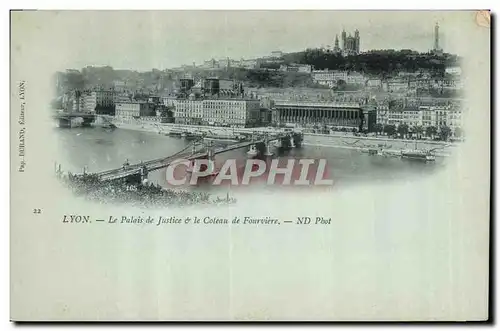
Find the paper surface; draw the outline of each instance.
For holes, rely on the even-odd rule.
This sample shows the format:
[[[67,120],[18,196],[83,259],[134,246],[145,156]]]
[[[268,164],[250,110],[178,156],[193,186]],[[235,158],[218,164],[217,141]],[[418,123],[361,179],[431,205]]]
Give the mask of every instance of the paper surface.
[[[472,11],[426,12],[244,11],[212,12],[192,11],[12,11],[11,16],[11,290],[11,319],[17,321],[158,321],[226,320],[265,321],[475,321],[488,319],[490,140],[490,27]],[[200,130],[206,135],[238,135],[280,124],[260,138],[247,136],[244,141],[272,139],[294,132],[301,132],[304,144],[280,155],[276,150],[271,158],[325,160],[332,185],[290,186],[257,184],[214,187],[210,184],[175,188],[175,201],[194,199],[192,204],[148,204],[148,193],[126,195],[127,202],[113,198],[117,190],[132,190],[154,183],[168,188],[165,168],[148,172],[148,184],[114,186],[103,179],[97,186],[108,187],[108,191],[79,186],[79,195],[74,194],[64,176],[114,171],[112,175],[121,176],[128,168],[140,174],[141,165],[173,154],[191,144],[187,137],[174,137],[175,124],[163,123],[161,110],[172,110],[173,121],[203,121],[206,113],[219,117],[217,106],[228,114],[228,123],[239,123],[241,118],[255,126],[247,131],[207,120]],[[353,135],[351,128],[358,128],[358,108],[371,109],[380,121],[421,121],[421,107],[426,99],[413,81],[421,81],[439,92],[428,99],[442,101],[444,91],[450,91],[450,104],[459,103],[462,138],[442,140],[389,138],[384,134]],[[455,54],[461,56],[459,80],[452,72],[441,78],[404,77],[404,66],[378,70],[355,63],[351,69],[317,67],[320,62],[296,64],[286,54],[319,48],[326,54],[336,53],[346,63],[354,63],[372,50],[411,49],[421,54]],[[197,106],[183,106],[171,97],[183,88],[179,80],[192,77],[194,81],[216,77],[232,82],[242,82],[245,92],[197,100],[194,92],[178,98]],[[70,115],[86,112],[94,96],[72,98],[78,85],[81,92],[111,90],[115,116],[105,114],[102,126],[80,127],[86,116],[108,111],[103,101],[95,99],[96,107],[76,121]],[[250,144],[240,149],[215,156],[217,166],[230,159],[246,163]],[[147,105],[155,100],[116,99],[117,90],[160,97],[154,112]],[[431,150],[437,160],[420,163],[402,157],[412,149]],[[383,111],[385,97],[403,103],[400,117]],[[340,122],[326,113],[316,116],[317,110],[342,111],[352,122]],[[346,79],[323,78],[317,70],[331,69]],[[269,112],[269,122],[249,116],[257,99],[257,114]],[[91,71],[87,66],[111,66],[111,73]],[[228,107],[208,103],[219,99],[236,101]],[[289,109],[314,112],[312,116],[286,114]],[[451,122],[434,110],[433,123]],[[177,124],[184,133],[195,122]],[[358,84],[357,65],[366,70]],[[209,203],[198,203],[204,193],[210,194]],[[275,84],[257,75],[282,79]],[[248,59],[263,59],[259,69]],[[434,24],[439,23],[437,50]],[[106,127],[107,120],[118,128]]]

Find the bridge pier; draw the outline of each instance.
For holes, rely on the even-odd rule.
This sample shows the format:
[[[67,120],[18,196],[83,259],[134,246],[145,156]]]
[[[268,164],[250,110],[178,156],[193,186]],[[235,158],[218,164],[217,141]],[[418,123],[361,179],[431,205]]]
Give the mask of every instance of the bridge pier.
[[[302,146],[303,138],[303,134],[301,133],[295,132],[297,133],[293,133],[291,139],[292,137],[294,147],[299,148]]]
[[[287,150],[291,148],[292,147],[290,137],[288,134],[287,136],[280,138],[281,145],[281,149]]]
[[[209,165],[213,168],[211,169],[210,170],[210,174],[209,172],[208,176],[216,175],[218,173],[215,169],[215,156],[214,151],[212,145],[212,143],[210,143],[208,147],[207,155],[207,159],[209,163]]]
[[[249,157],[253,157],[257,156],[259,152],[257,148],[256,144],[253,144],[249,146],[249,151],[248,149],[247,154]]]
[[[264,151],[263,155],[268,156],[272,156],[273,154],[272,150],[271,152],[271,147],[270,142],[268,138],[266,138],[264,142]]]
[[[140,177],[141,183],[143,183],[147,182],[148,176],[148,170],[146,166],[142,166],[140,169]]]
[[[206,156],[200,157],[199,156],[198,160],[207,160],[208,165],[206,164],[200,164],[199,169],[195,169],[196,162],[197,158],[190,161],[190,165],[188,167],[187,172],[193,174],[196,170],[200,172],[204,172],[208,170],[208,174],[195,175],[200,178],[203,177],[207,177],[215,175],[218,173],[215,169],[215,156],[211,141],[209,141],[207,145],[207,152]],[[195,154],[196,150],[193,144],[192,154]]]

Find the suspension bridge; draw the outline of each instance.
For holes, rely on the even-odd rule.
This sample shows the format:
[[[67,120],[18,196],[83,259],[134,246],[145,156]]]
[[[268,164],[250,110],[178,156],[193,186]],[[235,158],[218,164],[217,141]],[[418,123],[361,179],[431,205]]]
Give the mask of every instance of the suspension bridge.
[[[255,146],[261,144],[269,155],[271,142],[279,140],[290,140],[294,139],[293,135],[288,133],[279,133],[281,134],[254,136],[245,141],[235,143],[221,147],[214,148],[210,139],[206,142],[202,139],[194,141],[183,149],[176,153],[165,157],[150,160],[143,162],[132,164],[125,164],[121,167],[92,174],[97,177],[99,181],[104,182],[138,176],[142,179],[146,177],[149,172],[168,167],[173,162],[181,159],[193,161],[197,159],[212,159],[216,155],[243,148]]]

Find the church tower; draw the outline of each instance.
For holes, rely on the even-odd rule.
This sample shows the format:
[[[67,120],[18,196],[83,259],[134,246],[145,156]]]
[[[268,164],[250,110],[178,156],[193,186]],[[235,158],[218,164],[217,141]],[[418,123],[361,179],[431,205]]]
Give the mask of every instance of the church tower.
[[[336,35],[334,46],[333,52],[334,51],[335,53],[339,53],[340,51],[339,42],[338,35]]]
[[[360,50],[360,40],[359,29],[358,31],[356,28],[354,37],[355,39],[355,45],[354,49],[356,54],[359,54]]]
[[[341,35],[342,43],[342,50],[346,51],[346,43],[347,35],[344,29],[343,30]]]

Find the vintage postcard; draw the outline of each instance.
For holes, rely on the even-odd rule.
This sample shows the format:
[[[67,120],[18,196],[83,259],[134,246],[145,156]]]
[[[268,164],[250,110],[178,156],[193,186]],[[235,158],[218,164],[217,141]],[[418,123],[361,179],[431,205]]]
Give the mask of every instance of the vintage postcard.
[[[11,11],[10,113],[11,167],[10,269],[11,319],[15,321],[486,321],[489,317],[490,71],[490,12],[482,11],[17,11]]]

